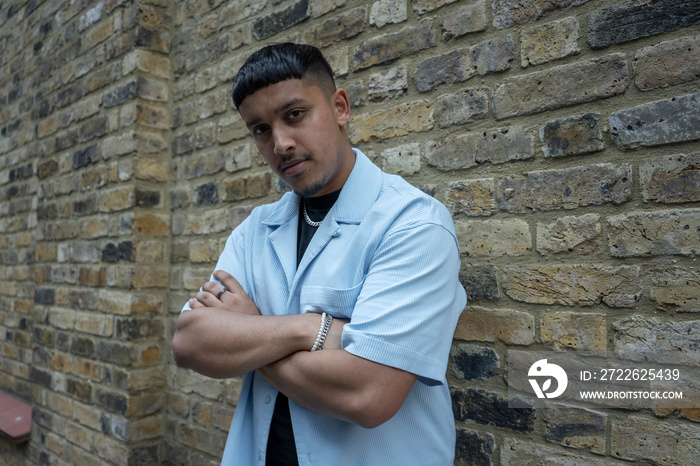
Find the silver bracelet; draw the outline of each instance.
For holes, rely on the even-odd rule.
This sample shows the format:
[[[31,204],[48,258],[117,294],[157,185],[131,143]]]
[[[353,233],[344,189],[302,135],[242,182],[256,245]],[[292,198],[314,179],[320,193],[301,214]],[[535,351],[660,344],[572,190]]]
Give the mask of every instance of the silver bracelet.
[[[328,334],[332,323],[333,317],[329,315],[324,311],[321,315],[321,321],[320,328],[313,346],[310,351],[316,351],[322,349],[326,338]]]

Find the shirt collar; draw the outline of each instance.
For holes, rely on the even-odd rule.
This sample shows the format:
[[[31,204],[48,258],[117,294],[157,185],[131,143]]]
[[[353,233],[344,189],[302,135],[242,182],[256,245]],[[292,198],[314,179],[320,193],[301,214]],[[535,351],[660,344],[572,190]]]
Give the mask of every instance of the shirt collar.
[[[339,198],[329,213],[338,223],[360,223],[380,192],[381,188],[381,170],[373,164],[367,156],[358,149],[353,148],[356,158],[354,166],[342,189]],[[263,223],[270,226],[279,225],[291,220],[296,220],[299,210],[300,196],[293,192],[286,192],[281,200],[287,202],[279,202],[277,207]]]

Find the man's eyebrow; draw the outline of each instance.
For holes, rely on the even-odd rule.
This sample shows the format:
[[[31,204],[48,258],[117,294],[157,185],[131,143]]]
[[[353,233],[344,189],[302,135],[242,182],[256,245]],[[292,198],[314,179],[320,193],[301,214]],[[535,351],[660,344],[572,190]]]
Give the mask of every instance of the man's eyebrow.
[[[283,112],[289,108],[300,103],[306,102],[303,98],[296,97],[288,101],[283,103],[273,110],[275,114],[279,114]],[[262,123],[262,119],[255,119],[248,122],[246,122],[246,127],[249,128],[260,123]]]

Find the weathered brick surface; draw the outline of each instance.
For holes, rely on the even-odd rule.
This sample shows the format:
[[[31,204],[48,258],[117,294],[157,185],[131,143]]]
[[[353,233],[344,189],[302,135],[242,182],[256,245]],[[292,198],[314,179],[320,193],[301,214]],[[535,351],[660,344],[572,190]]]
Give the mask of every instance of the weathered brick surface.
[[[536,20],[552,12],[562,9],[566,9],[586,3],[589,0],[558,0],[554,1],[544,0],[536,0],[521,3],[515,6],[508,0],[494,0],[493,3],[494,26],[500,29],[528,23]]]
[[[454,213],[463,213],[470,216],[476,216],[491,215],[496,212],[495,191],[495,179],[485,179],[483,180],[470,180],[450,183],[448,186],[447,201],[446,206]]]
[[[623,462],[616,462],[607,458],[603,459],[562,451],[553,447],[514,439],[510,438],[506,438],[501,446],[500,451],[501,461],[506,464],[527,464],[539,461],[540,458],[546,458],[550,461],[561,464],[574,464],[584,466],[599,466],[614,465],[621,466]]]
[[[354,49],[351,60],[353,69],[356,70],[391,61],[399,57],[409,55],[434,46],[436,41],[430,22],[425,21],[414,27],[404,28],[398,32],[366,40]]]
[[[440,141],[429,141],[426,145],[426,153],[429,164],[437,167],[441,170],[450,170],[474,167],[487,162],[498,164],[520,160],[525,160],[534,157],[534,150],[533,145],[534,135],[532,131],[526,128],[515,126],[504,128],[499,128],[487,131],[468,133],[463,135],[446,138]]]
[[[635,83],[640,90],[649,90],[671,86],[694,80],[700,78],[700,36],[694,36],[663,42],[642,49],[635,53],[633,63],[635,74]]]
[[[646,357],[651,361],[678,364],[689,364],[693,366],[697,366],[697,358],[695,351],[700,341],[700,320],[677,322],[664,322],[654,317],[647,318],[639,315],[633,315],[613,322],[614,342],[615,350],[632,359],[639,358],[641,353],[648,354],[653,347],[654,354]]]
[[[573,117],[551,121],[541,128],[540,135],[543,145],[543,151],[547,157],[557,157],[589,153],[604,150],[604,141],[600,124],[600,115],[588,113],[578,117]]]
[[[451,351],[451,358],[453,370],[456,376],[463,380],[486,379],[496,375],[496,371],[500,366],[500,362],[498,356],[495,351],[489,348],[471,344],[456,344]]]
[[[608,164],[598,164],[557,170],[527,173],[523,175],[512,176],[502,179],[498,185],[498,199],[502,210],[514,213],[521,213],[538,210],[545,211],[560,209],[573,209],[588,205],[621,204],[630,200],[632,186],[631,167],[628,163],[618,167]]]
[[[684,141],[691,141],[700,139],[700,127],[697,123],[700,119],[700,93],[696,93],[649,103],[639,106],[614,112],[610,117],[610,124],[612,139],[622,148],[633,148],[641,146],[653,146]]]
[[[561,312],[557,313],[544,313],[540,323],[540,341],[551,344],[558,351],[569,349],[575,349],[585,351],[605,351],[607,346],[605,314],[566,313]]]
[[[629,74],[626,58],[623,54],[613,54],[603,57],[505,79],[493,92],[493,107],[496,118],[501,119],[513,116],[530,114],[610,97],[624,92],[629,82]],[[591,76],[597,76],[595,80],[587,79]],[[570,91],[577,88],[577,92]]]
[[[521,66],[526,67],[532,65],[539,65],[557,59],[563,58],[580,52],[578,44],[579,37],[578,33],[579,27],[578,21],[574,18],[565,18],[565,19],[549,23],[544,25],[531,28],[525,30],[522,35],[521,56]]]
[[[654,212],[637,212],[609,217],[607,221],[608,229],[608,242],[610,255],[618,257],[673,255],[696,255],[700,249],[700,244],[697,233],[700,228],[700,212],[697,208],[683,210],[669,210]]]
[[[510,34],[505,36],[479,43],[469,48],[459,49],[452,52],[425,60],[419,64],[414,75],[414,80],[419,91],[424,92],[447,85],[465,81],[476,75],[485,75],[509,69],[514,61],[513,39]]]
[[[551,223],[537,223],[537,251],[544,255],[573,252],[577,254],[586,255],[600,251],[602,239],[600,217],[595,214],[586,214],[579,217],[562,217]]]
[[[671,31],[700,22],[700,5],[691,0],[655,0],[648,2],[634,0],[599,10],[590,14],[588,18],[588,42],[594,48],[603,47],[644,37]]]
[[[520,220],[457,220],[455,225],[460,241],[460,247],[463,254],[475,257],[519,256],[527,254],[532,250],[532,239],[527,222]]]
[[[380,28],[388,24],[395,23],[401,23],[407,19],[407,1],[379,0],[373,3],[370,10],[369,24]]]
[[[672,427],[637,416],[631,416],[626,420],[612,422],[611,452],[612,456],[628,460],[636,460],[649,461],[655,464],[683,465],[693,463],[700,453],[699,445],[700,431],[697,426],[693,425],[676,426]]]
[[[506,294],[516,300],[530,303],[549,304],[557,304],[571,306],[592,306],[602,302],[612,307],[633,307],[641,296],[642,286],[639,267],[633,266],[608,267],[589,265],[543,265],[541,266],[512,266],[504,267],[504,280],[502,285]],[[587,286],[583,287],[578,285],[585,282]]]
[[[680,203],[700,200],[700,181],[698,171],[700,163],[700,154],[679,154],[645,161],[640,164],[640,183],[644,199],[661,203]]]
[[[482,31],[486,29],[486,2],[482,0],[474,4],[466,5],[461,7],[453,13],[442,16],[441,25],[443,33],[443,41],[447,42],[453,38],[459,37],[470,33]],[[414,6],[418,4],[414,1]]]
[[[479,432],[464,428],[457,428],[456,437],[456,445],[455,460],[462,463],[489,466],[492,464],[491,457],[497,447],[493,434],[480,434]]]
[[[518,432],[528,432],[534,430],[535,416],[535,410],[527,408],[509,408],[507,398],[494,393],[479,389],[462,389],[451,387],[453,412],[456,420],[462,421],[469,420],[484,425],[494,426],[512,430]]]
[[[656,308],[664,311],[687,312],[700,312],[700,272],[695,267],[691,268],[672,266],[666,267],[659,267],[655,269],[652,275],[652,285],[650,289],[650,297],[656,304]]]
[[[565,446],[580,449],[588,449],[597,454],[605,454],[607,415],[602,413],[585,409],[565,408],[548,408],[544,412],[544,418],[546,429],[545,437],[549,440],[557,442]]]
[[[433,107],[429,102],[422,100],[403,104],[384,110],[356,115],[350,129],[350,139],[355,145],[364,142],[369,142],[401,136],[414,132],[431,130],[434,125],[433,114]]]
[[[499,341],[512,345],[528,345],[534,342],[535,334],[535,322],[533,316],[526,313],[508,309],[497,309],[493,310],[479,307],[471,307],[461,314],[454,337],[459,340],[492,342]]]

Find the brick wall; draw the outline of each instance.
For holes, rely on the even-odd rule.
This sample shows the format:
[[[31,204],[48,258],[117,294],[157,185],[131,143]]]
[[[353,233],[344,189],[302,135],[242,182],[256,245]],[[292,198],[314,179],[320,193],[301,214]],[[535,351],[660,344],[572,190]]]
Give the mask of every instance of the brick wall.
[[[457,464],[522,464],[545,459],[575,464],[692,464],[700,448],[700,415],[693,409],[666,412],[561,408],[529,410],[508,408],[505,357],[507,349],[602,350],[649,347],[696,355],[700,344],[700,270],[695,263],[700,245],[700,4],[694,0],[529,0],[417,0],[362,2],[355,0],[25,1],[0,2],[0,388],[30,401],[34,408],[32,440],[22,449],[0,440],[0,464],[218,464],[240,388],[240,380],[213,381],[173,366],[169,345],[179,308],[209,275],[228,234],[257,205],[278,199],[284,189],[264,164],[229,100],[231,82],[244,57],[264,44],[292,39],[321,46],[354,105],[349,138],[387,171],[400,174],[447,205],[454,217],[463,255],[461,278],[471,298],[456,331],[449,374],[457,432]]]

